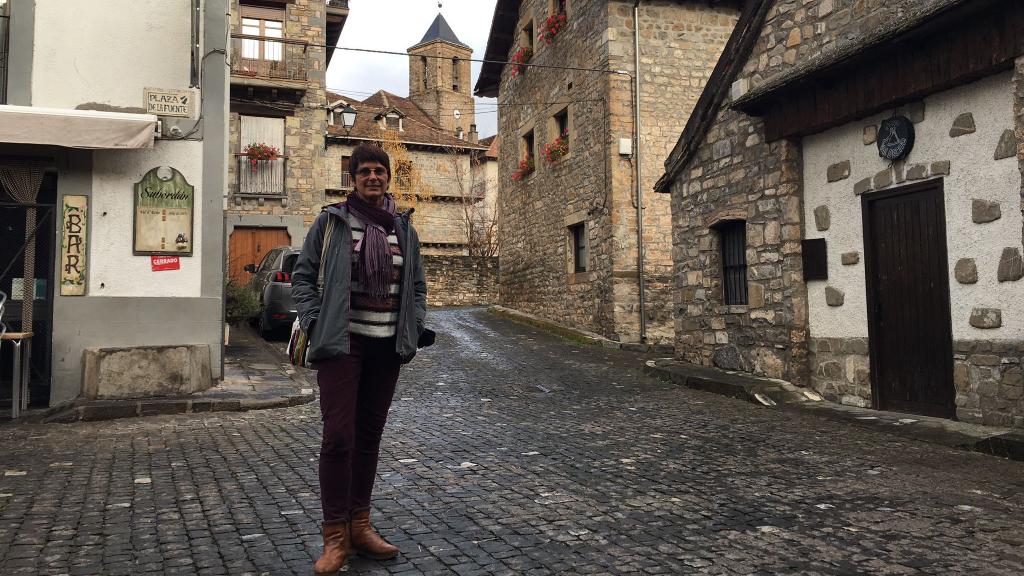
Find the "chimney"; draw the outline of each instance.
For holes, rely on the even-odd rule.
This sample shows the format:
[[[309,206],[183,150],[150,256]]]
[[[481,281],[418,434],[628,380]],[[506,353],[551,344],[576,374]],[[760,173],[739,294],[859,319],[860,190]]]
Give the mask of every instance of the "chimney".
[[[469,137],[469,142],[476,145],[479,141],[478,135],[477,128],[476,124],[470,124]]]

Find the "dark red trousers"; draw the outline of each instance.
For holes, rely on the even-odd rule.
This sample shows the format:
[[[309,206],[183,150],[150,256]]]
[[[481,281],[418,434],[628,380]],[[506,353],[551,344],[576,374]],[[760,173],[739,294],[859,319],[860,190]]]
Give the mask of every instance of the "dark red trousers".
[[[400,357],[395,354],[395,338],[370,338],[352,334],[350,352],[316,364],[323,424],[323,436],[319,464],[322,510],[325,523],[347,522],[354,512],[369,510],[378,460],[380,443],[401,367]]]

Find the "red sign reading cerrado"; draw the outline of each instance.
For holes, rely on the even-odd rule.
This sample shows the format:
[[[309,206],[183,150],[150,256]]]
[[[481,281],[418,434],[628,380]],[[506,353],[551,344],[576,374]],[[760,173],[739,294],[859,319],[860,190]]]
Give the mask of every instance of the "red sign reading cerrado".
[[[152,271],[180,270],[180,258],[177,256],[151,256],[151,261]]]

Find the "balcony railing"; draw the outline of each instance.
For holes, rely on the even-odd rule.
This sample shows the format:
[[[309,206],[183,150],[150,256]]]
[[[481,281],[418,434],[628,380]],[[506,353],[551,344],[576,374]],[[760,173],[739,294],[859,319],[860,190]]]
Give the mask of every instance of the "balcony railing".
[[[0,104],[6,104],[7,88],[7,78],[9,53],[8,48],[9,26],[9,16],[0,16]]]
[[[285,168],[286,158],[280,158],[273,160],[258,160],[254,163],[245,155],[238,155],[236,169],[237,175],[238,193],[244,195],[281,196],[285,194]]]
[[[326,4],[328,8],[332,8],[349,9],[349,0],[327,0]]]
[[[342,189],[351,189],[353,186],[351,174],[346,171],[341,173],[341,181],[340,179]]]
[[[246,76],[255,78],[300,81],[306,81],[309,66],[308,59],[308,46],[306,42],[279,38],[245,35],[232,35],[232,74],[236,76]]]

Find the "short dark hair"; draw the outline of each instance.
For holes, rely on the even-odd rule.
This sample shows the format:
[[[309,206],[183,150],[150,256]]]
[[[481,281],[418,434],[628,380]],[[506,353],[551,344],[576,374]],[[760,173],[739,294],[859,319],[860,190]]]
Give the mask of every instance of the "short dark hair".
[[[349,172],[352,178],[355,179],[357,170],[362,163],[371,162],[377,162],[385,167],[389,180],[391,176],[390,160],[388,155],[380,146],[375,144],[364,143],[357,146],[351,154],[349,161]]]

